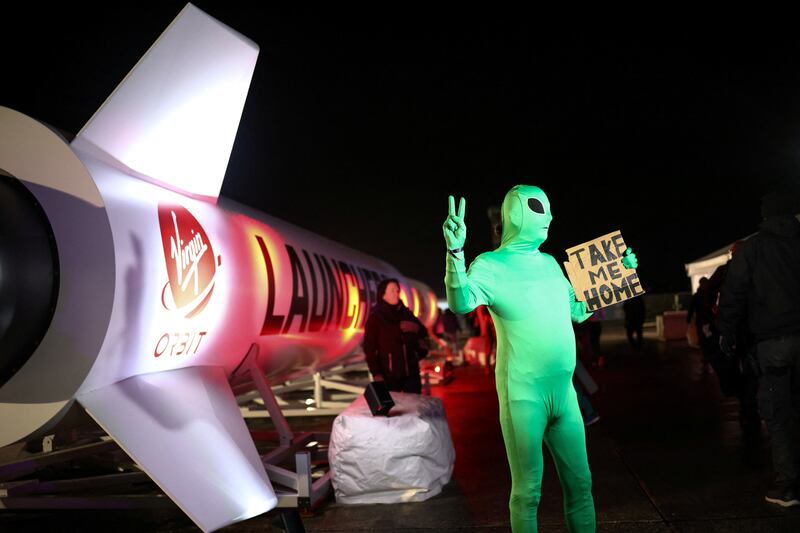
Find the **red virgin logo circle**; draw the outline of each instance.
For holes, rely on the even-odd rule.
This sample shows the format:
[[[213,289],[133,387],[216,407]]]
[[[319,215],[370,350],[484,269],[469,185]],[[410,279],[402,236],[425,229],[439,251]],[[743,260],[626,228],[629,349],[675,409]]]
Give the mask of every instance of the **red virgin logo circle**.
[[[158,214],[165,260],[168,274],[168,281],[162,290],[162,303],[166,309],[179,312],[189,318],[199,313],[209,302],[214,288],[216,274],[221,258],[214,255],[212,246],[205,231],[195,217],[186,209],[180,205],[159,203]]]

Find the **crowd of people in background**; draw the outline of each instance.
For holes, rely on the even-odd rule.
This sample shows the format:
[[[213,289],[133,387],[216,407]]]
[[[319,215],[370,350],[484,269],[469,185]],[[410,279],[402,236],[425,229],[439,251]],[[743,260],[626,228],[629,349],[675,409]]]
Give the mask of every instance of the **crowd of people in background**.
[[[703,375],[709,375],[711,370],[717,377],[721,392],[725,396],[739,399],[739,420],[744,438],[746,453],[752,458],[759,450],[761,431],[761,422],[756,399],[758,383],[752,359],[753,339],[745,324],[740,324],[737,333],[738,340],[736,353],[729,355],[723,352],[720,347],[720,320],[719,303],[729,264],[741,242],[736,242],[729,252],[729,261],[716,269],[710,278],[702,277],[699,281],[697,290],[692,296],[687,315],[687,322],[692,330],[691,335],[701,352]]]
[[[764,196],[761,203],[762,222],[758,233],[732,246],[728,263],[718,267],[710,277],[700,279],[698,288],[692,297],[687,318],[703,358],[704,369],[711,368],[718,378],[722,395],[738,398],[740,411],[739,417],[746,449],[750,453],[756,452],[761,437],[761,418],[766,422],[769,435],[774,478],[764,497],[767,501],[785,507],[800,506],[800,365],[800,223],[796,215],[800,212],[800,202],[793,194],[773,192]]]

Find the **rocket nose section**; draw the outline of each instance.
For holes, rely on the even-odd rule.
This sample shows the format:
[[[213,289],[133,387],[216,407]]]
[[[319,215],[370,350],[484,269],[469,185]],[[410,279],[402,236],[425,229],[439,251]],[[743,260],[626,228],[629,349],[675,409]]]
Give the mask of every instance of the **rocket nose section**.
[[[6,383],[28,360],[45,335],[52,320],[58,295],[59,276],[58,257],[54,235],[46,215],[32,194],[17,179],[0,175],[0,387]]]

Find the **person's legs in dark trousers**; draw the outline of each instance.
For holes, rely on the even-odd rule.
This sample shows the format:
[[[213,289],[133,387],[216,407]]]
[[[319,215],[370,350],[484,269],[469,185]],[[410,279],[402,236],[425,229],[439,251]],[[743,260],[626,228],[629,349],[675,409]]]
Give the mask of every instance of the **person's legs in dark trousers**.
[[[634,330],[636,334],[636,349],[640,351],[642,350],[643,336],[643,322],[639,322],[634,325]]]
[[[741,388],[739,396],[740,412],[739,416],[744,445],[744,461],[754,467],[762,467],[762,451],[761,418],[759,413],[757,396],[758,390],[758,375],[752,359],[755,354],[751,354],[742,360]]]
[[[704,323],[698,322],[696,325],[698,338],[703,358],[703,375],[709,374],[711,369],[718,375],[723,393],[727,396],[731,396],[730,392],[724,392],[730,388],[731,381],[729,377],[730,372],[726,373],[726,369],[734,359],[722,353],[719,346],[719,341],[720,337],[718,331],[709,323]],[[721,369],[723,375],[719,375]]]
[[[768,501],[782,505],[800,505],[797,495],[798,470],[800,426],[800,335],[792,335],[758,342],[756,354],[760,370],[758,399],[761,415],[766,422],[770,436],[774,476],[774,483],[767,495]]]
[[[643,323],[626,323],[626,331],[628,340],[631,347],[640,352],[642,348],[643,337]]]
[[[758,389],[758,376],[752,362],[751,357],[755,357],[754,353],[744,356],[741,362],[742,384],[739,396],[740,406],[740,421],[745,438],[758,437],[760,434],[761,418],[759,414],[757,397]]]
[[[586,393],[582,390],[582,386],[573,379],[573,383],[577,396],[579,406],[585,425],[592,425],[601,419],[594,409]]]
[[[762,454],[761,418],[759,411],[757,395],[758,391],[759,371],[754,348],[741,355],[737,353],[737,361],[740,371],[740,385],[737,396],[739,403],[739,419],[743,440],[743,460],[753,467],[763,467]]]
[[[625,328],[626,326],[626,330],[628,341],[629,343],[632,348],[636,348],[636,345],[633,338],[633,334],[635,330],[635,326],[632,324],[626,323]]]
[[[403,392],[418,394],[421,394],[422,387],[421,383],[421,379],[418,373],[417,375],[408,376],[405,380]]]
[[[394,392],[402,392],[404,384],[405,378],[387,377],[383,380],[388,390]]]
[[[389,391],[402,392],[420,394],[421,392],[421,380],[419,375],[414,376],[400,377],[389,377],[383,378]]]
[[[600,339],[602,331],[602,322],[595,321],[593,322],[587,322],[589,327],[589,338],[591,345],[593,356],[600,366],[603,366],[602,362],[604,359],[601,354],[600,343]]]
[[[584,323],[574,325],[577,345],[581,359],[588,367],[594,363],[596,355],[593,351],[589,333],[588,325],[585,321]]]
[[[641,322],[637,324],[636,334],[637,332],[637,344],[638,350],[642,351],[643,341],[643,322],[642,324]]]

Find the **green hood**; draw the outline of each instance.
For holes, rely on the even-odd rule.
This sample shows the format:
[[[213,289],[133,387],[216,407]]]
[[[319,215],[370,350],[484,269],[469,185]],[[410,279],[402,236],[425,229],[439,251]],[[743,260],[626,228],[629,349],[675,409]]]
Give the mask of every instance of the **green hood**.
[[[547,238],[549,226],[553,218],[550,207],[550,203],[545,193],[539,187],[527,185],[516,185],[506,194],[502,206],[502,238],[500,248],[517,250],[536,251]]]

